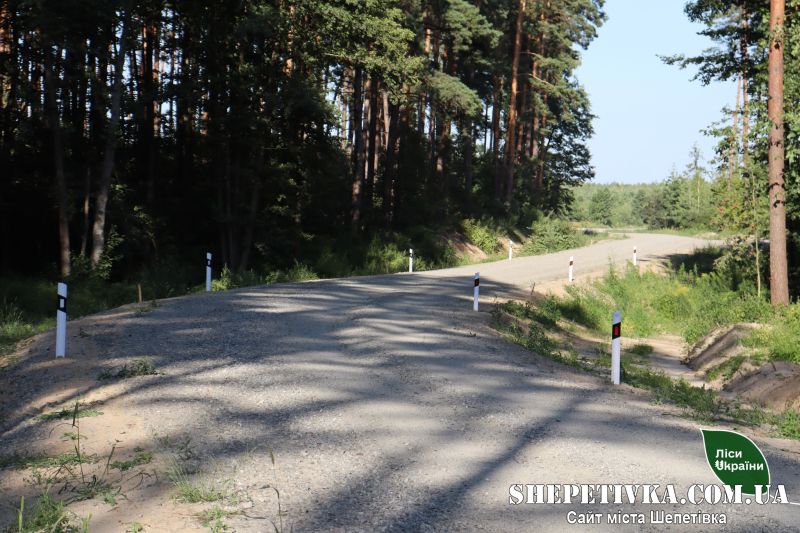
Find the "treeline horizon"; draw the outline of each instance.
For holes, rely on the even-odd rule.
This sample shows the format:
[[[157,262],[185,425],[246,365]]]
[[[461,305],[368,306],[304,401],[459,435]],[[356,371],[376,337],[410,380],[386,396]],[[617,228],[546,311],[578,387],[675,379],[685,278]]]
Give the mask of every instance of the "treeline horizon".
[[[122,276],[166,257],[193,257],[211,249],[218,263],[237,271],[296,262],[321,237],[363,240],[375,234],[443,224],[465,217],[508,217],[528,224],[541,212],[564,212],[571,200],[570,187],[594,176],[585,142],[592,133],[589,97],[572,75],[580,60],[577,50],[589,45],[604,19],[601,0],[400,1],[380,0],[277,1],[79,0],[34,2],[2,0],[0,4],[0,169],[0,238],[2,271],[29,274],[57,269],[62,278],[79,271]]]

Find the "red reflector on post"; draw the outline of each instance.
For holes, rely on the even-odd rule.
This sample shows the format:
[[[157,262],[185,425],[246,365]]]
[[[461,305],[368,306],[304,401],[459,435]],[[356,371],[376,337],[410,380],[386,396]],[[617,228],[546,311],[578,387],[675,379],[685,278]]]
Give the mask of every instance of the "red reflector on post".
[[[621,324],[617,323],[612,325],[612,339],[620,338],[621,334]]]

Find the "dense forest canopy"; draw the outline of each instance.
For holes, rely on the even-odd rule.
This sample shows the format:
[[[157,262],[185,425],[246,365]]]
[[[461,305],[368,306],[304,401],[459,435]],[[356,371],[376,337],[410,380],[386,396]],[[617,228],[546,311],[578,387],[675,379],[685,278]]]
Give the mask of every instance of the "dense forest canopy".
[[[593,132],[589,97],[574,75],[583,49],[590,45],[604,21],[603,0],[360,0],[276,1],[254,0],[0,0],[0,272],[53,277],[89,273],[123,280],[152,265],[194,264],[213,250],[217,269],[225,264],[232,272],[285,268],[308,260],[315,264],[348,249],[384,239],[397,249],[421,246],[422,236],[467,219],[503,220],[506,225],[526,228],[544,213],[606,223],[639,222],[656,228],[699,226],[747,235],[757,241],[770,235],[770,194],[786,190],[790,279],[798,279],[800,102],[798,0],[787,0],[785,23],[770,20],[770,0],[692,0],[685,5],[686,15],[714,45],[696,56],[668,55],[664,62],[692,69],[698,82],[737,81],[736,104],[705,132],[718,138],[716,155],[705,162],[694,149],[690,168],[676,171],[654,190],[639,190],[625,213],[602,193],[594,202],[573,204],[575,189],[594,175],[586,142]],[[782,140],[778,141],[768,64],[778,49],[784,62]],[[783,184],[768,183],[769,150],[784,150]]]
[[[585,140],[593,133],[588,96],[573,76],[581,49],[589,45],[604,19],[601,0],[279,0],[1,0],[0,5],[0,169],[0,269],[14,272],[76,272],[115,270],[118,276],[164,257],[200,257],[208,249],[235,271],[297,259],[308,239],[348,233],[354,240],[381,231],[444,223],[457,217],[491,215],[531,220],[538,211],[561,212],[571,202],[569,187],[593,177]]]

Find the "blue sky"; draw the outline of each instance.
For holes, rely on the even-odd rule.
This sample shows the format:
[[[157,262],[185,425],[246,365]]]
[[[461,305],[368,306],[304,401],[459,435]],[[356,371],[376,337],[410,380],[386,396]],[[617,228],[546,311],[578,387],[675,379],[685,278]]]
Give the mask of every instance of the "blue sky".
[[[607,0],[605,7],[608,19],[599,32],[599,36],[582,55],[582,64],[575,74],[589,93],[595,120],[595,136],[589,143],[596,172],[595,183],[618,182],[633,183],[658,181],[668,176],[673,166],[681,171],[689,161],[688,153],[696,141],[707,160],[713,157],[714,140],[699,131],[720,119],[722,107],[735,103],[736,83],[715,83],[707,87],[690,79],[695,72],[664,64],[656,56],[680,53],[691,55],[711,46],[711,41],[696,34],[703,26],[690,23],[683,12],[685,0]]]

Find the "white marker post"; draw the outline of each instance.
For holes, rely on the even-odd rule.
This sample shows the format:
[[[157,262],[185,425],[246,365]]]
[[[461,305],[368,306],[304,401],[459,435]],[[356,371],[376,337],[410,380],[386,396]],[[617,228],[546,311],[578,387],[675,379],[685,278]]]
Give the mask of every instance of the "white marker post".
[[[570,255],[569,264],[568,277],[569,283],[573,283],[574,279],[574,266],[573,268],[574,262],[574,257]]]
[[[612,344],[611,367],[611,372],[612,382],[616,385],[620,385],[620,364],[621,336],[621,313],[617,311],[613,313],[612,326]]]
[[[637,264],[637,248],[638,247],[634,246],[633,253],[633,265],[636,266]]]
[[[409,249],[409,273],[413,273],[414,255],[413,249]]]
[[[211,292],[212,286],[212,272],[211,268],[212,260],[212,255],[209,251],[206,255],[206,292]]]
[[[474,275],[474,295],[473,310],[478,312],[479,308],[479,296],[480,276],[479,272]]]
[[[57,320],[56,337],[56,347],[55,354],[57,358],[61,358],[65,357],[66,351],[66,333],[67,311],[67,285],[64,283],[58,283],[57,291],[58,295]]]
[[[511,260],[512,260],[513,254],[513,241],[510,239],[509,238],[508,244],[509,248],[508,253],[508,259]]]

